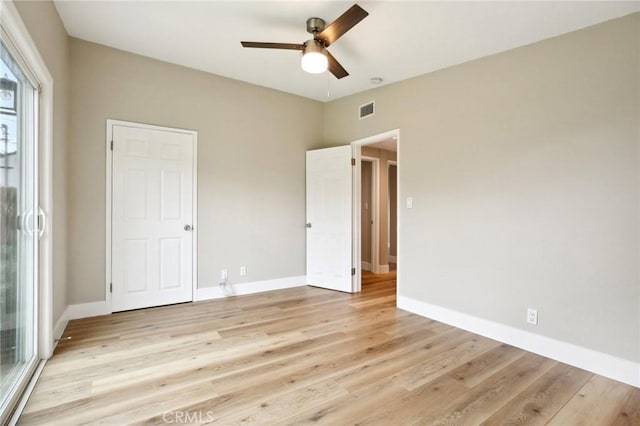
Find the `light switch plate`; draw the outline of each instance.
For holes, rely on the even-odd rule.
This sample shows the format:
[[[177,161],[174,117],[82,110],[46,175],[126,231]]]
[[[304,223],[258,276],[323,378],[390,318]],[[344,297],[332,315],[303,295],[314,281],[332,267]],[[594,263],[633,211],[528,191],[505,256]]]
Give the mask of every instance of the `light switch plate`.
[[[408,209],[412,209],[413,207],[413,198],[411,197],[407,197],[407,207]]]

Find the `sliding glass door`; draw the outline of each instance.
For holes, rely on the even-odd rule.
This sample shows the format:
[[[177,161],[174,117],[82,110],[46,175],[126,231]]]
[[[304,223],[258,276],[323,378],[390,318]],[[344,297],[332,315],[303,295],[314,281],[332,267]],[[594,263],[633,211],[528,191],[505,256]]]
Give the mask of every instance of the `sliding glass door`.
[[[37,110],[38,92],[16,60],[14,55],[4,43],[0,43],[0,345],[0,424],[3,422],[32,375],[38,360],[37,333],[38,327],[37,308],[38,286],[38,218]]]

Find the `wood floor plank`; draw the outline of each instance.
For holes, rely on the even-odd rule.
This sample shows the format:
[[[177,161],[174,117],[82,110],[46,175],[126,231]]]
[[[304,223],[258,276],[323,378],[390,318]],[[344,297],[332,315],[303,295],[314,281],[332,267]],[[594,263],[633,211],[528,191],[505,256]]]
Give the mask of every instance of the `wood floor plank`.
[[[331,380],[304,387],[302,390],[294,390],[289,393],[275,397],[267,397],[241,410],[236,411],[226,416],[220,418],[212,422],[212,424],[216,423],[230,425],[243,424],[254,424],[258,425],[271,424],[278,422],[287,417],[293,412],[298,412],[321,405],[325,402],[339,400],[349,395],[349,392],[340,386],[334,381]]]
[[[426,360],[420,362],[413,367],[397,375],[393,378],[399,385],[410,391],[415,389],[456,368],[488,350],[492,349],[499,345],[499,342],[479,336],[473,336],[465,341],[445,352],[430,357]]]
[[[640,390],[553,361],[396,308],[395,303],[396,284],[394,272],[387,274],[364,274],[361,294],[346,294],[307,286],[212,301],[174,305],[71,321],[63,334],[72,338],[61,342],[46,365],[18,423],[24,425],[58,425],[99,424],[119,426],[129,424],[255,424],[392,425],[431,424],[545,424],[599,424],[639,425]]]
[[[315,407],[292,416],[287,419],[276,422],[275,425],[284,425],[291,426],[316,424],[337,425],[356,424],[369,413],[376,408],[393,400],[402,390],[389,380],[385,379],[360,389],[355,392],[351,392],[348,396],[335,399],[319,407]]]
[[[177,348],[164,351],[150,351],[146,354],[130,358],[127,362],[105,363],[98,366],[78,367],[74,372],[77,377],[81,377],[85,380],[99,380],[103,378],[110,378],[117,374],[125,374],[130,371],[135,372],[142,368],[148,368],[154,366],[160,371],[166,371],[166,365],[199,353],[211,353],[214,358],[227,357],[232,357],[235,352],[240,353],[244,350],[249,351],[261,345],[269,346],[269,338],[263,333],[257,332],[252,334],[208,342],[204,341],[197,345],[189,345],[183,348]],[[43,373],[38,383],[43,391],[73,386],[73,380],[69,380],[69,372],[62,374],[47,374]],[[79,363],[84,359],[79,356]],[[55,362],[54,358],[50,362]]]
[[[195,346],[200,346],[221,338],[218,332],[214,330],[209,332],[175,338],[168,336],[162,339],[155,339],[155,341],[145,341],[139,345],[120,345],[116,348],[112,347],[108,350],[90,354],[84,352],[80,358],[76,357],[60,358],[50,364],[45,377],[61,374],[65,374],[72,370],[76,370],[80,368],[91,368],[102,364],[122,362],[126,361],[134,357],[143,356],[150,352],[163,352],[188,348]]]
[[[270,360],[287,356],[308,345],[320,347],[333,342],[343,340],[347,337],[342,333],[335,333],[312,339],[297,339],[294,332],[290,340],[282,340],[276,344],[271,344],[267,350],[261,348],[257,351],[253,351],[246,355],[229,356],[229,354],[220,354],[213,351],[206,353],[200,353],[190,356],[187,362],[183,359],[165,363],[162,369],[152,366],[125,372],[94,380],[92,386],[92,394],[111,391],[118,388],[125,387],[140,381],[163,377],[169,372],[176,374],[184,374],[187,370],[195,368],[203,368],[208,365],[212,364],[216,365],[218,374],[224,370],[237,371],[258,364],[266,364]]]
[[[593,375],[585,385],[581,387],[571,400],[558,411],[547,424],[553,426],[576,425],[608,425],[612,423],[620,412],[624,403],[631,394],[633,387],[619,383],[601,376]]]
[[[558,364],[546,373],[539,379],[504,406],[482,424],[487,426],[512,425],[545,425],[558,410],[563,407],[594,374],[563,364]]]
[[[426,417],[416,420],[413,424],[420,425],[476,425],[480,424],[510,401],[514,396],[523,390],[558,363],[549,359],[533,354],[525,354],[518,363],[512,364],[492,376],[465,394],[463,398],[456,400],[449,404],[445,404],[438,410],[431,413]]]
[[[461,365],[457,368],[448,373],[450,377],[454,378],[467,387],[472,388],[477,385],[509,364],[523,356],[526,352],[520,349],[504,344],[502,344]]]
[[[461,384],[447,375],[442,375],[436,379],[410,392],[401,392],[393,399],[375,408],[364,416],[364,418],[357,423],[362,426],[377,425],[408,425],[426,417],[431,413],[438,411],[444,406],[449,406],[459,399],[463,398],[467,389]]]
[[[640,389],[637,388],[632,390],[630,394],[623,404],[612,424],[612,426],[625,426],[640,425]]]
[[[343,374],[338,380],[341,385],[350,390],[354,390],[389,376],[396,385],[399,381],[398,376],[410,370],[426,357],[436,357],[438,353],[446,353],[458,344],[462,344],[470,339],[468,334],[459,330],[451,330],[450,332],[429,337],[425,339],[406,343],[406,347],[390,352],[385,350],[376,357],[369,357],[366,363],[360,363],[357,367]]]

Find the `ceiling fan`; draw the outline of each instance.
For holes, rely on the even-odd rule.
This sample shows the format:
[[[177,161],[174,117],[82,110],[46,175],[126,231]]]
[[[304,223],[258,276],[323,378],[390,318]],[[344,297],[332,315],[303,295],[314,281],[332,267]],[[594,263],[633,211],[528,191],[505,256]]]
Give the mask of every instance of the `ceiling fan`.
[[[331,54],[326,49],[338,39],[368,15],[366,11],[356,4],[327,26],[323,19],[315,17],[309,18],[306,23],[307,31],[314,36],[302,44],[259,42],[253,42],[241,41],[242,46],[246,48],[258,48],[300,50],[303,56],[301,62],[302,69],[310,73],[322,73],[328,69],[338,80],[349,75],[349,74]]]

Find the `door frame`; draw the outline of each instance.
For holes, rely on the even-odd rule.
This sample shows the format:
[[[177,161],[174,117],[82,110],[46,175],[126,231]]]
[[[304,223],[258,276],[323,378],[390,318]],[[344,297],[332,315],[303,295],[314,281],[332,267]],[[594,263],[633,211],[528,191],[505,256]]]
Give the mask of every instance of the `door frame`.
[[[0,18],[3,36],[21,54],[15,59],[24,67],[26,72],[33,78],[38,86],[39,95],[38,104],[38,121],[36,125],[36,135],[38,147],[36,166],[39,174],[38,191],[38,203],[45,213],[47,217],[48,226],[39,242],[38,264],[39,272],[36,302],[36,309],[38,332],[38,354],[41,359],[47,359],[51,357],[55,343],[53,333],[53,236],[52,227],[54,222],[53,211],[53,79],[47,67],[13,3],[9,1],[1,4]]]
[[[355,268],[355,273],[352,278],[353,293],[361,291],[361,281],[362,273],[361,262],[362,258],[361,253],[361,163],[362,156],[361,151],[362,146],[371,144],[394,137],[396,137],[398,177],[400,177],[400,128],[391,130],[356,140],[351,143],[355,165],[353,172],[353,213],[352,218],[353,222],[352,251],[352,264]],[[396,281],[397,285],[396,292],[399,292],[401,280],[401,261],[400,244],[401,226],[400,201],[397,204],[397,256],[398,260],[396,264],[397,272]],[[397,179],[397,195],[399,201],[400,199],[400,179]]]
[[[397,172],[398,162],[397,160],[387,160],[387,176],[389,176],[389,170],[392,165],[396,167],[396,209],[398,212],[399,200],[399,195],[397,190],[399,183]],[[388,209],[387,207],[388,212],[387,223],[387,238],[388,244],[391,240],[390,229],[390,217],[391,219],[390,210],[390,192],[388,192],[388,197],[389,199],[387,203]],[[397,226],[398,218],[398,214],[396,214],[396,254],[394,257],[397,262],[397,246],[398,248],[397,241],[398,232]],[[387,247],[388,252],[390,247]],[[387,257],[390,257],[389,253]]]
[[[37,169],[38,179],[36,186],[36,208],[41,208],[44,213],[47,225],[37,231],[43,231],[37,243],[38,250],[34,259],[37,280],[34,292],[35,363],[29,371],[22,372],[24,380],[18,385],[6,406],[8,412],[0,413],[0,422],[16,422],[24,407],[46,360],[51,357],[55,346],[53,326],[53,218],[53,79],[37,47],[12,1],[0,2],[0,30],[3,40],[9,49],[19,53],[14,58],[37,87],[36,113],[37,117],[34,132],[36,142],[34,167]]]
[[[371,201],[372,221],[373,221],[371,233],[371,272],[377,273],[379,261],[379,210],[380,202],[379,198],[380,188],[379,175],[380,159],[375,157],[361,156],[360,157],[360,169],[361,167],[361,161],[372,162],[371,188],[372,192]],[[359,185],[363,185],[361,181]],[[359,208],[363,208],[361,204]],[[359,264],[362,265],[362,260]]]
[[[132,127],[142,129],[163,131],[187,134],[192,136],[194,141],[193,152],[193,165],[192,176],[193,186],[192,209],[193,218],[192,221],[193,230],[192,247],[192,292],[191,301],[195,300],[197,289],[198,277],[197,273],[198,255],[197,235],[199,230],[197,220],[197,194],[198,190],[197,181],[197,153],[198,131],[126,121],[111,119],[106,119],[106,139],[105,143],[106,153],[106,216],[105,287],[105,299],[108,313],[112,313],[112,294],[110,290],[110,285],[112,281],[112,212],[112,182],[113,152],[111,149],[111,144],[113,136],[113,127],[117,126]]]

